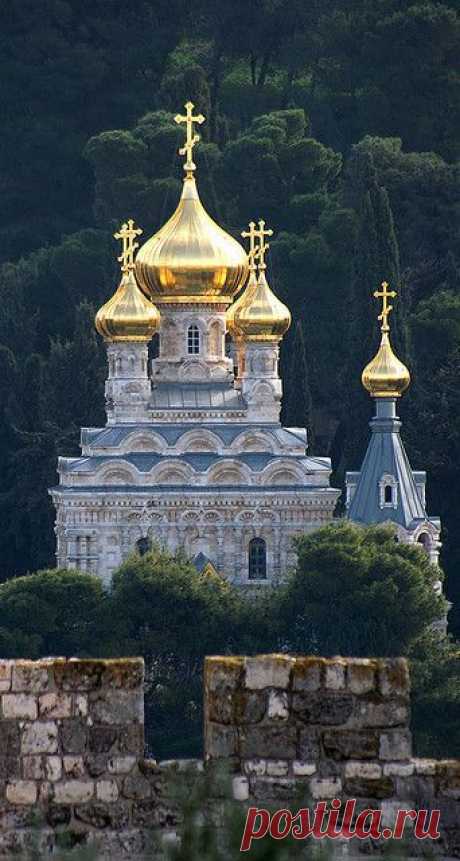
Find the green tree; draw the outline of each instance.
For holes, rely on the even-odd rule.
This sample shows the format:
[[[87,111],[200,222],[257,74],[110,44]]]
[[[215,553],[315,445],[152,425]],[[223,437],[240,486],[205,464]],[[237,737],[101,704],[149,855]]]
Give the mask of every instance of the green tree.
[[[309,373],[305,340],[301,321],[298,321],[295,326],[290,353],[290,362],[289,367],[285,368],[284,379],[285,391],[283,399],[283,411],[282,416],[283,424],[289,427],[298,427],[307,429],[308,454],[314,453],[314,431],[312,419],[312,400],[309,382]]]
[[[430,564],[424,550],[396,542],[393,527],[359,527],[348,522],[341,522],[323,528],[312,535],[301,537],[297,542],[298,564],[283,589],[274,598],[280,623],[278,635],[290,651],[310,652],[312,648],[320,654],[399,655],[407,653],[408,647],[432,622],[441,617],[446,607],[446,601],[434,593],[433,584],[439,577],[439,569]]]

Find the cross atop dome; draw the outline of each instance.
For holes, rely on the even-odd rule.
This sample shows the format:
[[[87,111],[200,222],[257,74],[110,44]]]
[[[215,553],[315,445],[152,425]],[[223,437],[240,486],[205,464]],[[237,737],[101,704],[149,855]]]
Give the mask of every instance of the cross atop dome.
[[[121,264],[121,271],[126,272],[134,269],[134,252],[139,247],[139,243],[134,239],[138,236],[142,235],[143,231],[141,228],[135,228],[133,219],[129,219],[127,222],[123,223],[119,231],[114,234],[114,238],[122,240],[122,254],[116,258]]]
[[[388,304],[388,299],[397,297],[396,291],[388,291],[389,284],[384,280],[381,285],[382,290],[376,290],[373,294],[375,298],[382,298],[382,311],[378,318],[378,320],[382,322],[381,329],[382,332],[389,332],[388,316],[393,309],[392,305]]]
[[[200,114],[193,116],[194,104],[189,100],[185,105],[186,115],[177,114],[174,119],[177,124],[186,123],[186,141],[184,146],[179,149],[179,155],[186,155],[186,160],[183,166],[187,176],[192,176],[196,169],[196,165],[193,161],[193,148],[200,140],[200,136],[194,132],[194,123],[201,125],[205,120],[204,115]]]

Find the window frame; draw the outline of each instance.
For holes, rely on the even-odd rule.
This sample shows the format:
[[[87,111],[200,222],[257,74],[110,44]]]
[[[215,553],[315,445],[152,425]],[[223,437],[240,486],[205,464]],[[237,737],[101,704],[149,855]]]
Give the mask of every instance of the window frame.
[[[195,323],[191,323],[187,329],[187,355],[199,355],[201,351],[201,334],[199,326]]]
[[[255,536],[249,541],[248,548],[248,581],[267,581],[267,545],[266,540],[259,536]]]

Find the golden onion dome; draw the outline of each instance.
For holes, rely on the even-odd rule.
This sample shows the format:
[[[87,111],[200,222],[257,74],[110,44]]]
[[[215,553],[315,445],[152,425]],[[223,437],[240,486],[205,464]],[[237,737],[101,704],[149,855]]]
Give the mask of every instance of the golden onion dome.
[[[233,323],[235,330],[239,332],[241,337],[248,341],[279,341],[288,329],[291,322],[291,315],[289,310],[273,293],[267,282],[264,269],[262,269],[255,284],[250,290],[246,289],[241,304],[235,311]]]
[[[140,341],[149,341],[158,329],[160,322],[160,315],[158,309],[143,295],[136,282],[132,269],[128,269],[123,274],[118,288],[112,298],[100,308],[95,317],[95,325],[98,332],[105,340],[113,342]]]
[[[235,316],[252,291],[257,287],[257,279],[254,270],[250,271],[250,272],[248,281],[246,287],[228,309],[226,313],[226,327],[228,332],[234,340],[242,337],[242,332],[237,327],[235,321]]]
[[[208,214],[201,203],[193,174],[189,171],[184,180],[183,191],[177,208],[165,225],[139,249],[136,259],[136,276],[141,289],[157,303],[229,303],[245,281],[248,270],[248,259],[243,247],[220,227]]]
[[[362,374],[362,383],[364,387],[373,397],[388,398],[400,397],[410,384],[410,373],[406,366],[401,362],[393,352],[389,338],[388,331],[382,331],[381,343],[377,353],[365,368]]]

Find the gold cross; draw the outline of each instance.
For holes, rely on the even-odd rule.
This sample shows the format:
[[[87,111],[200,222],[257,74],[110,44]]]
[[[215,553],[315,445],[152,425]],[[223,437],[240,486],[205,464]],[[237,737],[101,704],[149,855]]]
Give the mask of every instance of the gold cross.
[[[258,250],[256,247],[256,240],[257,236],[256,225],[254,221],[249,222],[249,231],[243,231],[240,235],[244,238],[249,238],[249,250],[248,254],[249,262],[249,270],[253,273],[256,269],[255,259],[258,255]]]
[[[382,290],[374,291],[374,298],[382,298],[383,301],[381,314],[378,316],[378,320],[382,322],[381,329],[382,332],[389,332],[388,316],[393,309],[392,305],[388,304],[388,299],[396,297],[397,293],[394,291],[388,291],[389,284],[385,281],[381,285]]]
[[[258,223],[260,227],[254,231],[255,238],[259,240],[258,248],[255,255],[258,259],[258,266],[259,270],[266,270],[265,258],[265,254],[268,250],[269,244],[264,242],[265,236],[273,236],[273,229],[265,229],[265,221],[261,218]]]
[[[186,112],[185,116],[179,114],[175,116],[175,123],[186,123],[186,142],[184,146],[179,149],[179,154],[187,156],[184,165],[184,169],[189,177],[197,169],[192,157],[195,144],[199,142],[200,136],[194,132],[193,126],[195,122],[201,125],[206,119],[201,113],[193,117],[194,104],[189,100],[185,105]]]
[[[126,223],[123,223],[119,231],[114,234],[114,238],[122,240],[122,254],[117,258],[121,265],[121,271],[124,273],[134,268],[134,251],[139,247],[139,243],[135,241],[136,236],[140,236],[143,232],[141,228],[135,228],[133,219],[129,219]]]

